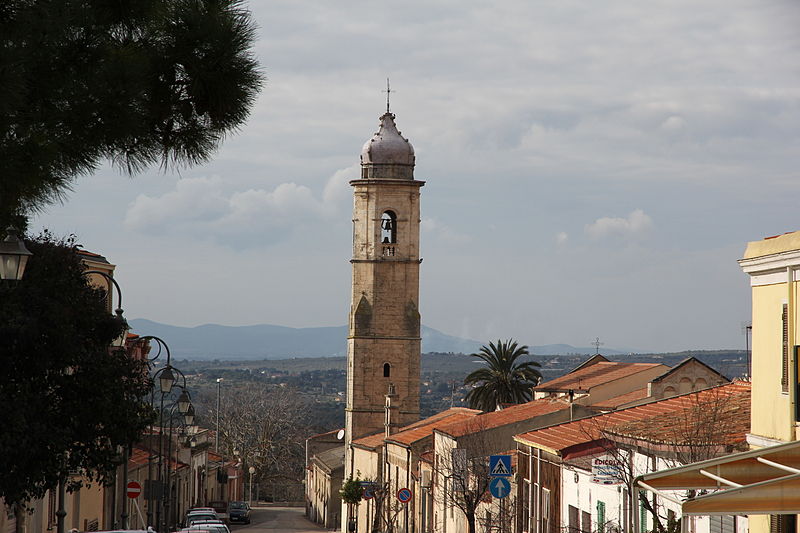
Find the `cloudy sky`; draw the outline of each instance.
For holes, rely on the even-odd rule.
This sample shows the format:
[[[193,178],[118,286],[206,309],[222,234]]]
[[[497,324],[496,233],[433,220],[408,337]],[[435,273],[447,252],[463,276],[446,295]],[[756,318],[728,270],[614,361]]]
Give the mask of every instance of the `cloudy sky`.
[[[420,309],[426,326],[481,341],[510,337],[531,345],[561,343],[585,346],[598,336],[606,347],[646,351],[745,347],[741,326],[750,313],[748,280],[737,265],[747,241],[800,228],[797,205],[800,188],[800,3],[793,0],[536,1],[408,0],[403,2],[250,0],[260,35],[256,52],[268,79],[247,126],[227,141],[212,163],[175,174],[154,171],[129,179],[110,167],[79,181],[65,206],[54,206],[31,225],[77,235],[86,248],[109,257],[124,292],[126,316],[186,326],[213,323],[240,325],[266,323],[298,327],[346,324],[349,309],[352,193],[347,181],[357,177],[361,145],[376,131],[385,103],[385,79],[390,76],[398,127],[417,149],[416,179],[424,180]]]

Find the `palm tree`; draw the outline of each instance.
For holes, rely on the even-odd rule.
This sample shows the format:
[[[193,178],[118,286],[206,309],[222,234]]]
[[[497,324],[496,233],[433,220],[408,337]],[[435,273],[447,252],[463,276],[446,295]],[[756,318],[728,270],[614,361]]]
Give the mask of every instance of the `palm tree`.
[[[471,355],[485,361],[486,367],[473,371],[465,379],[463,384],[474,386],[466,395],[465,399],[471,408],[487,411],[493,411],[503,404],[528,402],[531,398],[531,389],[538,384],[542,376],[536,368],[541,366],[536,361],[517,362],[521,357],[530,355],[526,345],[519,346],[512,338],[504,342],[498,340],[496,344],[490,342],[488,346],[482,346],[479,352]]]

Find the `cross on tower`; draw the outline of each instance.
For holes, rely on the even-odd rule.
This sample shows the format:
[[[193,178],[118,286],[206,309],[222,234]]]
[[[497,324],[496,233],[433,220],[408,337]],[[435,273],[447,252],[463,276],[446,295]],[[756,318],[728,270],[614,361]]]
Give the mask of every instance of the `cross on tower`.
[[[599,341],[599,337],[596,337],[595,341],[591,343],[591,344],[595,346],[596,350],[596,354],[599,354],[599,347],[604,344],[605,343],[603,343]]]
[[[395,92],[397,91],[392,91],[390,88],[389,78],[387,76],[387,88],[385,91],[381,91],[387,93],[387,113],[390,113],[390,94],[391,92]]]

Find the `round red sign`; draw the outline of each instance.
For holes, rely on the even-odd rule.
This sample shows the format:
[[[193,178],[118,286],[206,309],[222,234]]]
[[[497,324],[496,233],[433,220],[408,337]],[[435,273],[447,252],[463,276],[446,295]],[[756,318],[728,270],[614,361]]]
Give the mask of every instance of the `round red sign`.
[[[127,485],[126,492],[128,498],[137,498],[141,493],[142,489],[140,484],[136,481],[130,481]]]
[[[397,499],[402,503],[408,503],[412,498],[412,493],[410,489],[406,488],[401,488],[397,493]]]

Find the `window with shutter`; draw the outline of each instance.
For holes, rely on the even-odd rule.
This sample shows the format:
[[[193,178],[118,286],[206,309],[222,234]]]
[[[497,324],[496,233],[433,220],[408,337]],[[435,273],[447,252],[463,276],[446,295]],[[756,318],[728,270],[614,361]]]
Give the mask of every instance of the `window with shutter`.
[[[577,533],[580,531],[579,522],[579,509],[569,504],[568,509],[568,517],[569,533]]]
[[[783,303],[782,314],[782,361],[781,388],[782,392],[789,392],[789,343],[788,332],[789,328],[788,319],[788,305]]]
[[[597,501],[597,529],[598,533],[605,533],[605,525],[606,521],[605,514],[605,503],[602,501]]]

